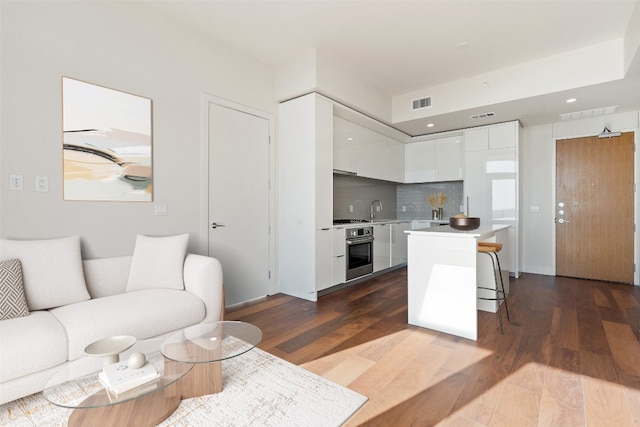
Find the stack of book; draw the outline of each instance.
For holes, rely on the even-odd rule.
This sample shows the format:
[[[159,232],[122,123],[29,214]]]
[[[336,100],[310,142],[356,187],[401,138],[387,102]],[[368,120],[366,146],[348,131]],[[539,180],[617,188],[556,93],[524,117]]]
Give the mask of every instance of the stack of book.
[[[105,366],[98,376],[100,383],[110,392],[116,395],[120,394],[147,383],[159,377],[160,375],[151,363],[147,363],[140,368],[136,369],[129,368],[126,360]]]

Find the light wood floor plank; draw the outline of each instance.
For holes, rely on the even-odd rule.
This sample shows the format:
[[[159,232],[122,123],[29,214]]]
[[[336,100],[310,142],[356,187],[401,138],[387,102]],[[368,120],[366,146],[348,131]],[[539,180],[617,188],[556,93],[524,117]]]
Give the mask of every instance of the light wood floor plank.
[[[513,384],[507,383],[503,390],[503,395],[491,421],[489,426],[495,427],[502,426],[506,427],[519,426],[537,426],[540,408],[541,394],[537,393],[525,388]]]
[[[632,427],[633,423],[627,401],[622,387],[618,384],[599,379],[592,378],[588,376],[584,376],[583,381],[586,417],[587,425],[591,426]]]

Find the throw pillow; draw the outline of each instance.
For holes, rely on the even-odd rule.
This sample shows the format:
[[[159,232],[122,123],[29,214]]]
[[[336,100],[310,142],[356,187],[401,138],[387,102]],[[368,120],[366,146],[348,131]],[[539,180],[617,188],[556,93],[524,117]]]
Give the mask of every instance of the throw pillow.
[[[86,287],[83,271],[79,235],[64,238],[45,240],[20,241],[16,240],[0,240],[0,259],[15,258],[19,259],[21,263],[25,295],[28,307],[30,311],[46,309],[88,300],[90,296]]]
[[[9,319],[26,316],[29,314],[24,292],[22,273],[20,262],[18,259],[8,259],[10,260],[0,261],[0,320],[4,320]]]
[[[183,271],[189,235],[184,234],[175,236],[163,237],[153,237],[138,235],[137,237],[126,291],[129,292],[138,290],[164,288],[171,289],[184,289]]]

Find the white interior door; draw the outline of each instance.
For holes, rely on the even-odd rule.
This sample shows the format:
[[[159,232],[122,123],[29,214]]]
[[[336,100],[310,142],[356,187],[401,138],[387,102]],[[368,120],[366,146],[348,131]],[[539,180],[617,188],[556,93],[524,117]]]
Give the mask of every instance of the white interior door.
[[[269,119],[249,112],[209,102],[208,144],[209,160],[209,255],[220,260],[223,268],[225,301],[228,306],[270,294],[270,250],[271,246],[270,227],[270,151],[269,144],[271,123]]]

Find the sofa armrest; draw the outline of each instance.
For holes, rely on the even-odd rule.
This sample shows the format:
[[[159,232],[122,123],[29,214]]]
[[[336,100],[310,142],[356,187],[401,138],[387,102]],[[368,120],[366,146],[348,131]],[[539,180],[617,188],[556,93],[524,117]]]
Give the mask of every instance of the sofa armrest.
[[[187,254],[184,264],[184,276],[185,290],[196,295],[202,299],[205,303],[206,313],[204,321],[210,322],[224,319],[224,302],[223,279],[222,267],[219,261],[215,258],[193,254]]]

